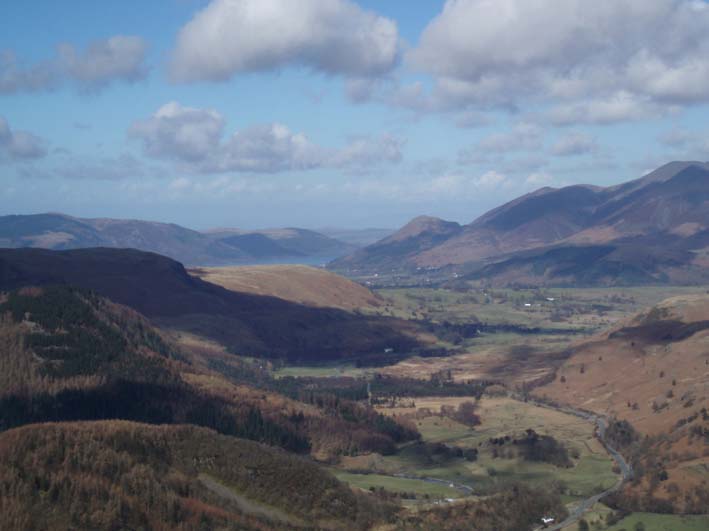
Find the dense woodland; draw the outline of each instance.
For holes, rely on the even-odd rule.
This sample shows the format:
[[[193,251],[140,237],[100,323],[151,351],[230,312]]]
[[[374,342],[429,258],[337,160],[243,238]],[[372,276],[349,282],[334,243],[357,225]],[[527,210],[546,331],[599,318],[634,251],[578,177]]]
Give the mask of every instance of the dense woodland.
[[[93,423],[67,423],[30,426],[0,434],[0,506],[4,526],[9,529],[142,529],[146,530],[273,529],[272,518],[281,519],[280,528],[305,528],[307,522],[339,522],[338,526],[353,529],[368,527],[372,522],[391,520],[396,509],[364,494],[357,494],[314,465],[295,456],[247,441],[219,435],[209,430],[185,426],[152,426],[123,422],[112,421]],[[265,507],[268,518],[256,511],[246,514],[236,501],[220,495],[214,483],[227,485]],[[268,511],[268,507],[285,507],[289,512]]]
[[[3,383],[0,399],[0,430],[35,422],[113,419],[121,419],[158,424],[190,423],[211,428],[221,433],[251,439],[301,453],[309,451],[312,446],[331,455],[375,451],[391,453],[397,443],[418,438],[416,430],[375,412],[365,404],[358,403],[364,383],[351,381],[341,389],[290,379],[282,381],[262,376],[252,367],[239,363],[218,368],[237,383],[254,385],[295,399],[298,403],[315,406],[319,412],[315,415],[295,411],[262,411],[264,404],[235,397],[217,396],[183,382],[179,372],[189,365],[179,350],[172,347],[143,319],[134,312],[109,302],[93,293],[64,286],[25,289],[10,293],[0,307],[3,321],[0,337],[5,346],[0,353]]]

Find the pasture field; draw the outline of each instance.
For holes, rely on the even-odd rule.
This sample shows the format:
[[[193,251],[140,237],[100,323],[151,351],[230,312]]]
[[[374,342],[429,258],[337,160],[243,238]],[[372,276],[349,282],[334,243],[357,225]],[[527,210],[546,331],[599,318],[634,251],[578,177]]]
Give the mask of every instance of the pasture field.
[[[512,324],[518,326],[546,328],[574,331],[595,331],[642,309],[674,296],[707,292],[707,287],[686,286],[644,286],[621,288],[551,288],[529,289],[487,289],[470,287],[463,290],[456,290],[436,288],[403,288],[381,289],[375,291],[386,303],[380,310],[405,318],[427,318],[435,321],[466,322],[475,321],[493,325]]]
[[[431,460],[420,452],[414,444],[402,447],[397,455],[372,458],[343,464],[389,473],[405,473],[425,477],[434,477],[468,485],[481,492],[495,485],[511,481],[521,481],[539,487],[555,482],[564,486],[565,501],[569,502],[589,496],[616,484],[618,477],[612,470],[613,462],[594,436],[594,428],[588,421],[564,413],[505,397],[484,397],[479,401],[478,413],[481,418],[481,425],[469,427],[449,418],[434,414],[443,406],[457,407],[460,403],[472,400],[468,397],[432,397],[401,400],[403,408],[379,407],[379,411],[385,414],[407,416],[415,421],[424,441],[466,448],[478,448],[477,461],[470,462],[463,459]],[[494,457],[487,443],[492,438],[521,435],[526,429],[534,429],[538,434],[551,435],[577,457],[572,468],[560,468],[548,463],[527,461],[507,456]]]
[[[429,482],[419,479],[413,479],[377,474],[364,474],[352,473],[336,469],[331,469],[331,471],[336,478],[352,486],[365,490],[372,488],[382,488],[390,492],[415,494],[422,497],[427,496],[433,499],[456,499],[461,497],[461,492],[444,484]]]
[[[363,368],[357,368],[353,363],[333,363],[329,364],[324,364],[313,366],[299,366],[287,365],[277,369],[272,372],[273,376],[277,378],[286,377],[310,377],[323,378],[347,376],[350,377],[363,377],[375,372],[373,369]]]
[[[645,531],[705,531],[709,529],[709,515],[686,516],[657,514],[651,513],[633,513],[615,525],[606,529],[609,531],[621,531],[624,529],[628,531],[633,531],[638,522],[643,522]]]

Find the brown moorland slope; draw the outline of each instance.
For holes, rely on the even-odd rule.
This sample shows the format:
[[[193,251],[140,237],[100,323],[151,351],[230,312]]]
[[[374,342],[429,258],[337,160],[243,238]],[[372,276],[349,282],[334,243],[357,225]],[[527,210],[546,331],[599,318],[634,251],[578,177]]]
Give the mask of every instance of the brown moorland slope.
[[[300,265],[267,265],[261,266],[219,267],[190,269],[188,272],[206,281],[223,287],[232,291],[276,297],[308,306],[339,308],[346,310],[369,309],[379,307],[380,299],[367,288],[341,276],[322,269]]]
[[[709,321],[709,295],[695,295],[669,299],[606,332],[572,348],[568,359],[558,370],[554,381],[535,390],[536,396],[603,414],[628,423],[639,434],[626,440],[626,450],[634,461],[636,476],[634,482],[624,493],[626,506],[635,510],[656,510],[660,507],[687,512],[706,512],[709,495],[706,469],[709,464]]]

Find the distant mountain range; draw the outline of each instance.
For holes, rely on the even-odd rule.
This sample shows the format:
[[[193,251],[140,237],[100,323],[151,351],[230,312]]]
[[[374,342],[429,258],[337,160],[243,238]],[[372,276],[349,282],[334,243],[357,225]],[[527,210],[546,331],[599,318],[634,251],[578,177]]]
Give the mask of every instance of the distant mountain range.
[[[255,264],[285,262],[312,264],[324,263],[342,255],[353,252],[358,246],[374,242],[382,233],[369,230],[342,232],[348,240],[361,242],[355,244],[306,229],[290,228],[249,231],[237,229],[219,229],[202,232],[171,224],[137,220],[76,218],[62,214],[49,213],[33,215],[9,215],[0,217],[0,246],[13,248],[32,247],[60,250],[95,247],[131,248],[163,254],[190,266],[199,265]]]
[[[395,271],[413,273],[423,270],[455,271],[463,278],[498,285],[598,285],[709,282],[709,164],[698,162],[672,162],[639,179],[611,187],[576,185],[558,189],[546,187],[523,196],[487,213],[466,226],[436,218],[418,217],[389,237],[330,263],[331,268],[354,275]]]

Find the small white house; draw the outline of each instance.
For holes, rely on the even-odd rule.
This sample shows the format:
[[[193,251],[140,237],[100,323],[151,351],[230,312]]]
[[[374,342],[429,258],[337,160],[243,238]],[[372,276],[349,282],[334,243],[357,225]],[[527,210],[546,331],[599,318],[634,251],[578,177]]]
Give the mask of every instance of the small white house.
[[[542,522],[545,526],[550,524],[554,522],[556,520],[552,517],[542,517]]]

